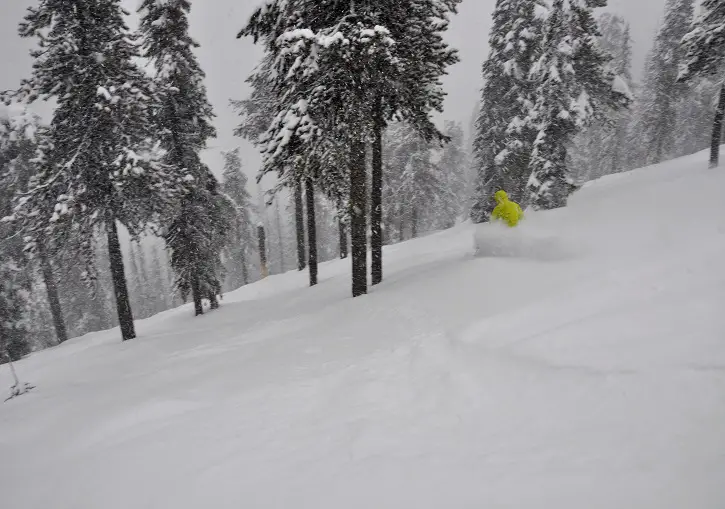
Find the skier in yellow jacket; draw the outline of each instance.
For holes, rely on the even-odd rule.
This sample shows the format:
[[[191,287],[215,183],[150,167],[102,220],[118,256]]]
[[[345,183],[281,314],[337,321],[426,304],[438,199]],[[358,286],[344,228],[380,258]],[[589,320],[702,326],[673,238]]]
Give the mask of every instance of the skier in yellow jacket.
[[[500,190],[495,193],[495,198],[497,205],[493,211],[492,215],[492,219],[505,222],[510,227],[516,227],[522,218],[523,220],[523,211],[519,204],[513,201],[509,200],[507,193],[502,190]]]

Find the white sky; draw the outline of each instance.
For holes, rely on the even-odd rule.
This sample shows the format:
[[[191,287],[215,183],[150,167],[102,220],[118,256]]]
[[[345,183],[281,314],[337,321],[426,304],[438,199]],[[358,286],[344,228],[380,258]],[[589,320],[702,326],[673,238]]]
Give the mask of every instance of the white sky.
[[[248,93],[244,81],[258,60],[261,52],[248,40],[237,40],[235,36],[254,7],[260,4],[262,0],[196,0],[192,5],[191,33],[201,44],[198,56],[207,75],[208,94],[217,114],[218,138],[210,142],[210,149],[205,158],[217,174],[221,171],[219,151],[241,146],[247,172],[254,176],[259,164],[259,157],[253,147],[231,135],[238,119],[228,106],[229,98],[243,98]],[[463,0],[459,14],[453,20],[448,38],[449,42],[460,50],[461,62],[451,69],[450,75],[444,80],[448,95],[443,118],[460,121],[467,128],[479,95],[480,81],[480,67],[487,54],[487,39],[495,0]],[[28,52],[32,43],[18,39],[16,28],[26,8],[35,4],[36,0],[2,0],[0,7],[0,91],[16,87],[20,79],[30,74],[31,62]],[[634,54],[636,74],[641,67],[654,32],[661,17],[665,0],[610,0],[609,11],[621,13],[630,21],[635,42]],[[139,0],[123,0],[131,11],[139,4]]]

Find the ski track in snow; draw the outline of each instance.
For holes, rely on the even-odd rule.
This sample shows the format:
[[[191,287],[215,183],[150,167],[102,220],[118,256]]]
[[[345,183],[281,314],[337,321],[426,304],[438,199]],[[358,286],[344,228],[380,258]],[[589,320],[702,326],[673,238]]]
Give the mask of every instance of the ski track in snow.
[[[21,376],[38,388],[0,407],[0,505],[3,509],[254,508],[384,508],[721,509],[725,500],[725,226],[725,172],[706,168],[706,153],[595,181],[573,196],[568,209],[533,214],[516,230],[467,225],[386,249],[386,281],[360,300],[349,299],[349,260],[321,264],[319,287],[306,288],[306,272],[275,276],[225,296],[221,309],[195,319],[188,305],[137,323],[140,339],[122,344],[117,330],[94,333],[29,357],[16,365]],[[9,371],[0,366],[0,387],[11,386]]]

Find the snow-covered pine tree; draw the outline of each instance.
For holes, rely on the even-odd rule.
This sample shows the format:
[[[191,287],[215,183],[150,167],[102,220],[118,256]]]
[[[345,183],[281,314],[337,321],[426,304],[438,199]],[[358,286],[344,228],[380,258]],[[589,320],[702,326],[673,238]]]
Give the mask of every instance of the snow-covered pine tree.
[[[371,130],[372,114],[372,93],[382,77],[389,79],[398,73],[390,50],[394,44],[386,29],[376,24],[368,14],[358,13],[356,3],[318,2],[274,0],[255,12],[242,34],[264,39],[271,58],[276,80],[272,86],[276,100],[276,114],[265,136],[263,173],[278,172],[280,185],[289,186],[311,179],[328,194],[331,188],[342,189],[339,170],[320,165],[333,144],[347,148],[350,165],[349,178],[351,227],[352,233],[353,297],[367,293],[367,208],[365,143]],[[322,4],[329,4],[325,19],[330,21],[315,31],[310,28],[314,12]]]
[[[572,179],[582,182],[606,175],[623,171],[629,156],[629,127],[632,117],[630,110],[604,110],[601,118],[595,120],[574,139],[569,150],[570,166],[572,170]],[[601,35],[598,40],[601,47],[611,58],[607,66],[619,79],[623,90],[632,90],[631,58],[632,52],[629,26],[623,17],[604,12],[598,19]]]
[[[700,14],[693,24],[689,33],[684,36],[682,43],[685,56],[679,76],[679,81],[690,81],[693,77],[716,76],[721,82],[719,96],[714,118],[710,144],[711,148],[710,167],[717,167],[719,163],[719,155],[722,138],[722,128],[725,111],[725,74],[723,68],[725,61],[725,3],[720,0],[703,0]]]
[[[164,237],[172,254],[172,265],[177,277],[177,284],[183,295],[192,294],[196,315],[203,314],[202,299],[207,297],[214,307],[221,288],[221,251],[225,243],[230,219],[227,214],[232,205],[221,195],[216,178],[201,161],[200,153],[206,146],[207,140],[216,134],[212,124],[213,112],[207,98],[203,80],[205,76],[192,51],[199,45],[190,37],[188,18],[190,7],[190,0],[142,0],[139,9],[141,30],[145,55],[155,65],[157,86],[162,93],[161,107],[156,117],[157,124],[162,130],[162,146],[167,151],[163,162],[179,174],[186,177],[186,192],[182,200],[180,209],[172,219]]]
[[[446,176],[439,166],[433,163],[431,146],[410,125],[398,123],[390,126],[386,134],[385,175],[385,185],[384,192],[388,205],[388,215],[397,225],[398,235],[402,241],[405,237],[405,233],[409,231],[410,237],[415,238],[421,233],[437,227],[442,212],[456,197],[447,180]]]
[[[22,270],[13,260],[3,259],[0,263],[0,365],[7,360],[13,361],[21,358],[30,351],[29,342],[27,335],[24,313],[27,305],[26,298],[27,292],[21,288]]]
[[[443,148],[441,156],[437,166],[440,172],[440,177],[444,180],[447,191],[443,197],[440,210],[434,225],[432,225],[434,229],[440,229],[453,227],[463,212],[466,201],[467,172],[469,167],[467,154],[464,145],[464,133],[461,123],[445,121],[444,133],[450,140]]]
[[[430,112],[442,112],[444,94],[441,79],[448,67],[459,61],[457,51],[451,48],[443,37],[448,28],[450,16],[457,12],[457,7],[461,0],[404,0],[395,2],[370,2],[362,4],[378,24],[386,28],[395,44],[395,54],[403,70],[399,75],[399,84],[393,87],[385,80],[377,80],[373,98],[371,205],[371,281],[374,286],[383,280],[383,191],[384,180],[382,154],[383,131],[392,118],[407,120],[427,142],[440,141],[443,137],[430,120]]]
[[[534,87],[530,75],[530,69],[541,50],[542,26],[545,7],[543,0],[498,0],[493,15],[493,24],[489,38],[490,53],[483,65],[483,85],[479,112],[476,120],[473,147],[474,195],[470,218],[477,223],[487,221],[495,205],[493,196],[498,189],[505,189],[516,201],[524,198],[526,182],[530,174],[529,161],[536,133],[534,129],[524,121],[527,113],[527,105],[533,102]]]
[[[693,17],[694,0],[667,0],[664,19],[656,36],[648,58],[642,95],[641,118],[637,123],[642,139],[640,144],[646,152],[641,155],[641,164],[653,164],[661,162],[673,156],[671,150],[674,145],[677,128],[677,109],[679,101],[684,97],[686,87],[677,81],[679,67],[683,61],[684,51],[680,43],[688,31]]]
[[[351,193],[349,202],[353,241],[354,295],[367,292],[361,272],[368,265],[364,249],[365,215],[364,144],[368,131],[375,141],[372,155],[374,172],[373,185],[373,206],[374,224],[382,209],[378,204],[380,184],[380,133],[384,122],[395,114],[409,121],[429,138],[439,134],[429,117],[430,110],[441,107],[443,94],[439,81],[447,65],[456,61],[455,53],[444,43],[441,33],[447,28],[447,17],[457,8],[458,0],[433,1],[429,0],[355,2],[287,0],[274,0],[257,10],[241,34],[264,39],[268,53],[275,59],[275,75],[288,85],[295,81],[294,87],[283,88],[272,86],[277,100],[287,103],[274,121],[270,132],[288,133],[284,147],[304,146],[287,152],[287,163],[294,150],[309,152],[309,140],[314,139],[316,152],[328,151],[332,140],[347,148],[345,158],[349,163],[351,184],[348,188]],[[319,180],[330,181],[326,167],[318,165],[327,157],[317,157],[317,162],[300,181],[306,181],[312,175],[318,188],[331,198],[329,186]],[[374,247],[374,283],[382,279],[382,259]],[[334,62],[336,57],[338,67],[323,71],[318,64],[322,62]],[[356,113],[351,113],[343,107],[346,101],[361,105]],[[327,80],[324,86],[315,86],[315,81],[330,74],[339,80]],[[377,247],[381,245],[380,227],[372,227]],[[296,118],[296,127],[290,132],[284,120]],[[325,98],[331,84],[336,84],[337,91]],[[323,127],[322,118],[331,123],[331,127]],[[279,70],[280,60],[285,71]]]
[[[38,38],[41,48],[32,52],[34,62],[32,78],[24,81],[14,97],[22,101],[33,101],[38,98],[55,99],[57,103],[45,145],[38,160],[41,169],[27,194],[18,201],[14,216],[22,222],[26,235],[36,239],[52,239],[52,248],[67,249],[82,255],[86,261],[89,280],[95,276],[93,241],[99,228],[105,230],[108,240],[109,258],[123,340],[134,338],[135,334],[117,228],[118,221],[134,235],[140,233],[149,221],[172,205],[178,194],[178,179],[160,161],[160,152],[152,137],[155,133],[151,116],[158,103],[153,85],[134,61],[139,55],[134,37],[127,29],[119,0],[40,0],[37,7],[30,8],[20,28],[21,37]]]
[[[29,183],[37,168],[33,161],[37,148],[37,136],[43,136],[38,117],[14,105],[10,107],[0,107],[0,219],[12,214],[14,200],[27,191]],[[68,335],[57,289],[57,279],[52,267],[50,256],[43,242],[38,242],[37,260],[46,290],[49,307],[52,311],[52,316],[57,342],[61,343],[67,340]],[[34,285],[34,265],[23,255],[23,242],[18,224],[8,221],[0,225],[0,259],[13,260],[15,264],[23,269],[25,286],[29,291]]]
[[[545,23],[541,54],[531,69],[531,77],[536,82],[535,99],[527,116],[537,133],[530,161],[531,176],[527,185],[530,203],[537,209],[549,209],[565,206],[568,197],[576,188],[567,165],[567,149],[573,137],[592,120],[607,110],[614,110],[626,106],[629,100],[626,91],[620,88],[620,81],[607,66],[608,58],[601,50],[597,41],[599,33],[592,9],[606,6],[606,0],[554,0]]]
[[[223,152],[224,164],[222,190],[234,204],[236,212],[236,227],[234,231],[233,239],[227,249],[229,253],[229,259],[232,260],[231,267],[228,267],[228,273],[232,279],[234,289],[250,283],[248,259],[254,248],[254,241],[252,235],[253,226],[250,213],[252,207],[250,194],[247,189],[248,180],[242,169],[242,163],[238,148],[228,152]]]

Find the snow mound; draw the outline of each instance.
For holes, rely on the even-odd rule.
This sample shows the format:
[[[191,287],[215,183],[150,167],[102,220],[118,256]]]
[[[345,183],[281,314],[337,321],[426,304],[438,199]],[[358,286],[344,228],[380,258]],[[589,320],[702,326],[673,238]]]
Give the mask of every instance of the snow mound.
[[[535,226],[524,221],[517,228],[511,228],[500,223],[488,223],[476,225],[474,236],[474,257],[484,257],[524,258],[542,261],[565,261],[581,254],[582,247],[576,245],[575,239],[566,239],[550,232],[537,230]]]

